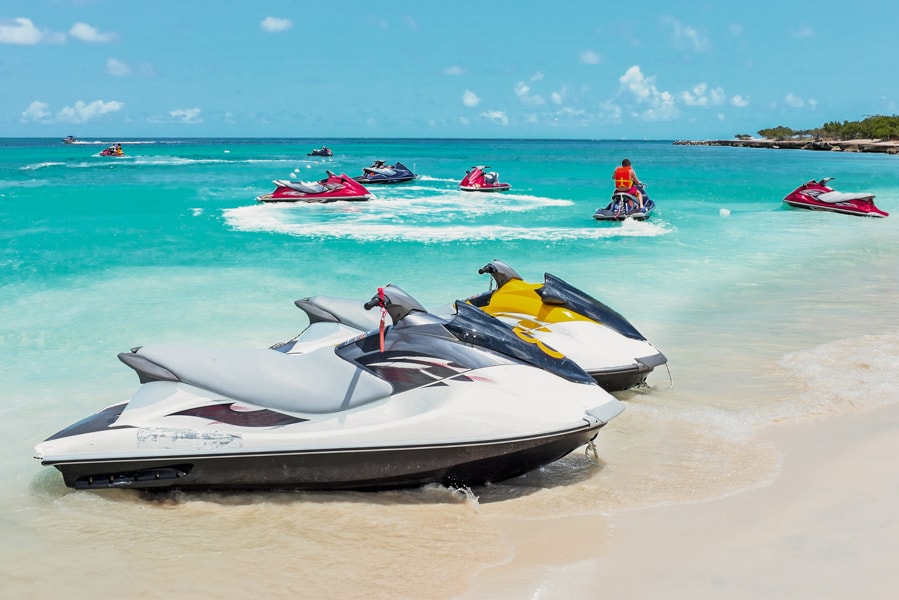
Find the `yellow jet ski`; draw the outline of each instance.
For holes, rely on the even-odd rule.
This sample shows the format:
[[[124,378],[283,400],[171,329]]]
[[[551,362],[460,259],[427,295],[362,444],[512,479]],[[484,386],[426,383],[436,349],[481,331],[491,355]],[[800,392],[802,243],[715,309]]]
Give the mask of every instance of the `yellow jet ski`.
[[[466,301],[512,326],[520,336],[529,337],[535,342],[555,349],[574,361],[596,380],[598,384],[608,391],[626,390],[644,383],[648,375],[657,367],[667,363],[667,358],[657,349],[622,315],[601,302],[550,273],[545,273],[543,283],[527,283],[512,267],[500,260],[494,260],[480,269],[478,274],[490,274],[496,287],[486,292],[469,297]]]

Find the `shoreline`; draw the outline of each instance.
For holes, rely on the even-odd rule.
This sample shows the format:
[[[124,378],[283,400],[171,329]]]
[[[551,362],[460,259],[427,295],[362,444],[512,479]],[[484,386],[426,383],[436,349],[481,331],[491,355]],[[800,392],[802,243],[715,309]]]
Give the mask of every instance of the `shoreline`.
[[[899,140],[874,140],[870,139],[840,140],[805,139],[797,140],[744,139],[735,139],[731,140],[675,140],[672,145],[705,146],[719,146],[776,149],[789,149],[834,152],[847,152],[899,154]]]
[[[613,597],[673,598],[722,597],[747,600],[760,597],[833,598],[854,594],[869,598],[887,598],[899,579],[889,565],[899,548],[899,527],[892,515],[899,498],[899,473],[891,465],[899,444],[894,433],[899,427],[899,405],[893,404],[860,413],[773,424],[759,431],[759,436],[773,444],[784,458],[779,471],[769,483],[719,498],[582,517],[546,521],[528,526],[531,530],[550,529],[556,547],[568,543],[573,548],[551,560],[533,561],[533,548],[521,540],[513,539],[520,556],[473,576],[467,591],[454,597],[458,599],[488,598],[498,600],[544,595],[551,598],[595,594],[597,589]]]

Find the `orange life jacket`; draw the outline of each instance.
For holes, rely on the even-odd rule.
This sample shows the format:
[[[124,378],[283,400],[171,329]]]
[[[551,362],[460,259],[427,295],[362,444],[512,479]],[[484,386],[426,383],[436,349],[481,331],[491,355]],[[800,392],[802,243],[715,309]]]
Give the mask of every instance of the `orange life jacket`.
[[[615,183],[616,188],[631,188],[633,185],[633,181],[631,177],[632,169],[631,167],[626,167],[622,166],[616,168],[613,175],[613,179]]]

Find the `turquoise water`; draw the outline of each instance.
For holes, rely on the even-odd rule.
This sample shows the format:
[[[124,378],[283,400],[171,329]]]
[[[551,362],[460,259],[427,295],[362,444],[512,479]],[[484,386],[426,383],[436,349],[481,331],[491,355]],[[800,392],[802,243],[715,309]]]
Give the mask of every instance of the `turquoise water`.
[[[145,570],[134,584],[145,591],[179,554],[209,565],[257,547],[253,525],[303,532],[295,542],[278,541],[286,556],[306,556],[312,565],[343,564],[363,581],[393,564],[370,559],[381,551],[415,566],[421,585],[455,576],[455,585],[430,591],[432,597],[464,591],[464,577],[509,551],[490,519],[607,513],[629,507],[704,498],[763,483],[777,471],[777,456],[754,440],[753,430],[779,420],[859,411],[899,400],[893,364],[899,352],[899,158],[892,156],[689,146],[629,141],[185,139],[181,140],[106,140],[66,146],[55,140],[0,140],[0,370],[4,449],[0,465],[6,484],[0,494],[8,532],[0,546],[4,572],[24,596],[49,590],[8,566],[25,560],[75,576],[75,572],[102,573],[108,564]],[[532,281],[551,271],[618,309],[669,357],[669,369],[651,374],[649,390],[621,393],[628,410],[600,434],[601,468],[590,470],[574,455],[528,478],[478,491],[460,500],[450,492],[429,490],[370,495],[271,494],[175,497],[174,505],[150,503],[135,493],[69,493],[56,473],[30,458],[34,444],[82,416],[130,396],[138,382],[114,355],[134,346],[161,341],[265,347],[293,336],[307,324],[292,300],[316,293],[369,298],[379,286],[392,281],[431,307],[486,289],[488,282],[476,269],[495,257],[505,260]],[[278,178],[320,179],[326,169],[355,176],[375,159],[403,162],[422,176],[412,184],[371,187],[377,198],[365,203],[267,205],[254,202]],[[879,220],[786,209],[780,199],[804,180],[829,176],[841,191],[874,191],[880,208],[898,214]],[[646,223],[598,223],[591,214],[608,200],[612,169],[629,157],[660,208]],[[489,164],[513,189],[503,194],[463,193],[456,188],[468,167]],[[196,551],[200,530],[230,539],[232,550]],[[284,564],[241,554],[259,573],[274,575]],[[123,141],[126,159],[96,157],[106,142]],[[127,525],[128,540],[109,541],[107,518]],[[418,530],[444,540],[442,550],[410,541]],[[210,584],[237,594],[243,589],[236,580],[210,578]],[[93,559],[78,556],[83,540],[106,548]],[[409,532],[407,543],[378,539],[378,530]],[[331,160],[304,156],[324,143],[336,152]],[[327,584],[310,570],[301,574],[312,591]],[[456,541],[475,531],[484,538],[477,549]],[[367,530],[346,549],[346,527]],[[158,527],[167,540],[151,552],[148,548]],[[391,577],[381,574],[384,597],[391,597]]]

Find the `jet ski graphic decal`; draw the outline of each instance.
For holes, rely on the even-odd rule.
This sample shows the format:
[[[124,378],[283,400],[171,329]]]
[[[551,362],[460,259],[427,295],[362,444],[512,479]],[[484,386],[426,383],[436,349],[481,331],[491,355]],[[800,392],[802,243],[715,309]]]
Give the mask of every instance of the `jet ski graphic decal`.
[[[197,417],[231,425],[245,427],[277,427],[307,421],[308,419],[299,418],[266,409],[256,410],[240,410],[240,405],[230,403],[196,407],[172,414],[177,415]]]

